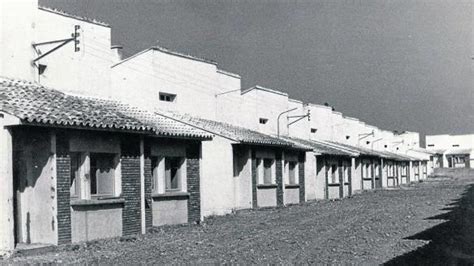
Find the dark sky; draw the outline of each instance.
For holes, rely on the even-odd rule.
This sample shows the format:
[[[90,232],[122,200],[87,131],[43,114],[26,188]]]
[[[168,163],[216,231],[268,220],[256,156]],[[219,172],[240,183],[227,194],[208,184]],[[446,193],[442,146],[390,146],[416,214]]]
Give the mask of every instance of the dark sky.
[[[474,132],[474,112],[473,29],[473,5],[471,1],[429,0],[424,1],[404,0],[277,0],[273,1],[267,0],[168,0],[148,1],[40,0],[40,4],[61,9],[71,13],[99,19],[111,24],[113,44],[123,44],[126,57],[157,43],[164,47],[217,61],[221,69],[241,74],[243,88],[258,84],[288,92],[292,98],[320,104],[327,102],[339,111],[385,129],[418,131],[425,134]]]

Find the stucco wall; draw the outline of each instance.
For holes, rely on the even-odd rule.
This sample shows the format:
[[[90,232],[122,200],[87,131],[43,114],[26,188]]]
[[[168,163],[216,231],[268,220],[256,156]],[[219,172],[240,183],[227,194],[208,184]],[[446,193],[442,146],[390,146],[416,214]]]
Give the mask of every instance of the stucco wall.
[[[292,188],[286,187],[284,193],[284,201],[286,205],[294,204],[298,204],[299,202],[299,188]]]
[[[57,237],[56,189],[55,148],[55,144],[52,140],[51,132],[47,130],[30,130],[26,132],[17,131],[15,146],[15,160],[16,175],[14,178],[18,180],[16,188],[16,207],[17,211],[16,224],[18,231],[18,241],[24,243],[42,243],[57,244]]]
[[[307,117],[304,118],[288,126],[288,128],[289,136],[304,139],[308,139],[310,138],[310,134],[315,134],[310,132],[310,122]],[[290,109],[297,108],[297,110],[291,112],[290,115],[306,115],[308,110],[308,108],[303,103],[303,102],[291,99],[289,99],[288,104],[288,108]],[[299,118],[291,118],[289,121],[290,123],[297,120]]]
[[[205,118],[211,119],[215,119],[216,105],[216,95],[219,85],[216,65],[171,54],[155,49],[150,49],[123,62],[117,65],[112,68],[112,85],[116,93],[115,96],[124,101],[149,109],[174,111],[191,114]],[[159,100],[159,92],[165,93],[176,94],[176,98],[174,102],[165,102]],[[136,91],[130,95],[130,90]]]
[[[71,216],[72,242],[88,241],[92,240],[122,236],[122,210],[123,206],[120,202],[115,204],[105,204],[83,205],[73,205],[71,208]]]
[[[252,124],[256,125],[256,128],[259,132],[276,135],[277,133],[277,118],[280,113],[288,110],[288,94],[285,93],[264,88],[257,87],[251,90],[247,90],[241,95],[247,104],[242,111],[245,115],[244,119],[249,121],[243,121],[243,124],[250,128],[254,127]],[[280,123],[280,135],[288,135],[286,114],[281,116]],[[261,118],[269,119],[266,124],[260,124],[258,120]]]
[[[305,166],[305,192],[306,200],[314,200],[318,198],[317,194],[318,184],[317,176],[316,163],[316,157],[314,153],[312,152],[306,152],[306,154],[305,159],[306,157]],[[324,198],[323,194],[320,198]]]
[[[188,202],[187,198],[166,199],[162,199],[154,197],[152,205],[153,221],[153,226],[158,226],[170,224],[183,224],[188,222]]]
[[[36,22],[37,0],[26,0],[22,1],[0,1],[0,40],[2,40],[0,43],[0,76],[12,77],[30,80],[35,80],[36,76],[36,72],[31,63],[35,56],[34,51],[31,45],[34,40],[35,31],[38,26]],[[69,37],[69,34],[63,38]]]
[[[233,155],[231,141],[217,136],[211,141],[206,141],[202,143],[202,162],[201,195],[201,211],[203,216],[229,214],[235,207],[235,196],[233,170]]]
[[[108,98],[112,95],[114,90],[110,90],[110,67],[114,60],[114,52],[110,49],[111,45],[111,28],[54,13],[38,8],[35,32],[36,42],[41,42],[69,38],[74,31],[74,26],[79,24],[80,28],[79,46],[81,51],[77,52],[74,51],[74,42],[71,42],[37,62],[47,65],[45,72],[40,76],[38,80],[41,84],[71,93],[89,96],[98,96]],[[38,47],[43,54],[58,44],[51,44]]]
[[[277,206],[277,195],[276,191],[277,191],[276,187],[272,188],[264,187],[258,187],[257,190],[257,206],[260,207],[273,207]]]
[[[239,152],[238,165],[240,171],[238,176],[234,176],[234,185],[235,193],[234,191],[235,199],[235,208],[239,209],[243,209],[252,208],[252,186],[251,153],[251,149],[248,147],[242,147]]]
[[[4,127],[7,123],[7,115],[0,113],[0,183],[2,184],[0,187],[0,256],[7,253],[14,248],[14,230],[13,207],[13,168],[12,153],[13,147],[11,130]]]

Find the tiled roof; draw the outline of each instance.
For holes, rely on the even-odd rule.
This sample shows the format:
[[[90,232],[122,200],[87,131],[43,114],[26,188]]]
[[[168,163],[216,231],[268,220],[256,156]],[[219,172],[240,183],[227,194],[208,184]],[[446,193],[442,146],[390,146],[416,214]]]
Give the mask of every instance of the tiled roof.
[[[0,111],[10,114],[20,119],[23,124],[61,126],[66,127],[125,130],[146,132],[164,136],[176,137],[207,138],[212,137],[208,133],[178,122],[132,107],[116,101],[88,98],[68,95],[53,89],[47,88],[36,83],[5,78],[0,78]]]
[[[311,150],[311,148],[306,146],[296,144],[292,142],[277,137],[262,133],[249,129],[225,123],[191,116],[187,114],[179,114],[171,112],[162,112],[157,114],[182,121],[196,127],[226,138],[245,144],[258,145],[279,146],[292,149]]]
[[[289,137],[284,139],[286,139],[286,140],[303,145],[311,147],[314,152],[320,155],[327,155],[348,156],[358,156],[358,152],[353,152],[342,149],[339,149],[333,146],[326,144],[325,143],[313,140],[306,140],[298,138]]]
[[[365,155],[379,157],[389,159],[398,160],[400,161],[415,160],[415,158],[405,155],[398,154],[386,151],[382,151],[374,150],[367,148],[345,144],[337,142],[329,142],[336,145],[349,149],[359,152],[361,155]]]

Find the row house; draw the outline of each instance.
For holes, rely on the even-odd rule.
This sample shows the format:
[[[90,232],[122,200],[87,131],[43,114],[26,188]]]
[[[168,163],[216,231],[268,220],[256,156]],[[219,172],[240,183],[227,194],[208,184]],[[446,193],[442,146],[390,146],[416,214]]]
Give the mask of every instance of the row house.
[[[120,46],[111,46],[111,27],[106,23],[39,6],[36,0],[27,0],[20,3],[0,2],[1,37],[9,36],[10,42],[0,42],[0,76],[13,78],[0,78],[1,163],[0,177],[5,185],[1,188],[0,251],[10,251],[16,246],[29,245],[60,244],[143,233],[150,227],[171,224],[197,223],[208,216],[226,214],[239,209],[281,206],[319,199],[333,199],[347,197],[360,190],[392,186],[422,179],[425,174],[421,157],[427,155],[414,141],[414,134],[393,134],[346,116],[330,107],[312,104],[289,98],[287,93],[258,85],[242,91],[240,75],[223,70],[213,61],[155,46],[124,59],[120,56]]]
[[[10,251],[15,247],[35,245],[54,245],[142,233],[148,228],[155,225],[197,222],[201,220],[200,200],[201,186],[201,141],[212,139],[212,134],[165,117],[157,115],[114,101],[68,95],[32,82],[0,78],[1,161],[0,248],[2,253]]]
[[[431,152],[431,160],[433,168],[474,168],[474,134],[456,135],[451,135],[445,134],[443,135],[426,135],[426,144],[427,150]]]

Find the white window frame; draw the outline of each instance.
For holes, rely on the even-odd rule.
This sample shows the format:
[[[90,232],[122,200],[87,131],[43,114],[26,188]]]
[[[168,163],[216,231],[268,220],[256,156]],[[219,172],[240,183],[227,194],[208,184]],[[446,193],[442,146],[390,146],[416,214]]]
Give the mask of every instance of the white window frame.
[[[299,163],[296,161],[285,161],[286,175],[287,176],[286,180],[286,184],[289,185],[295,185],[299,184]],[[292,182],[290,175],[290,164],[294,164],[294,181]]]
[[[186,170],[187,160],[184,156],[153,156],[152,159],[153,160],[152,167],[152,194],[160,194],[180,192],[187,192],[187,174]],[[171,158],[180,160],[180,165],[178,171],[178,188],[167,188],[166,161],[173,159]]]
[[[92,152],[92,154],[105,154],[112,157],[114,166],[112,180],[112,193],[108,194],[99,194],[98,191],[94,194],[92,194],[92,190],[91,161],[91,152],[71,152],[79,157],[79,162],[76,176],[74,182],[71,182],[70,186],[76,185],[75,195],[71,193],[72,191],[71,186],[70,188],[70,197],[73,199],[97,199],[111,197],[117,197],[121,193],[120,188],[121,183],[120,158],[120,154],[116,153],[108,152]],[[96,185],[100,184],[96,180]]]

